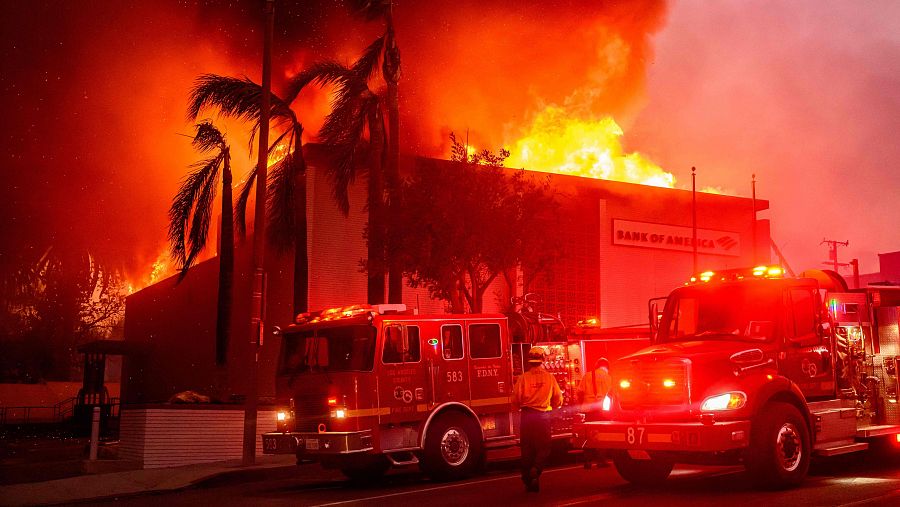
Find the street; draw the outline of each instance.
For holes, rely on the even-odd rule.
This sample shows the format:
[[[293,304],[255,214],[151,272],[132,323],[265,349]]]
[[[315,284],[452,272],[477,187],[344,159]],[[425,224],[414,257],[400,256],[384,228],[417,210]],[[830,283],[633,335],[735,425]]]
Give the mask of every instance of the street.
[[[322,470],[315,464],[303,465],[296,470],[282,470],[265,479],[238,481],[220,480],[170,494],[155,494],[116,500],[117,504],[138,506],[223,505],[427,505],[434,507],[445,505],[506,505],[522,503],[566,506],[599,504],[629,506],[657,505],[676,506],[731,505],[777,507],[897,505],[900,500],[900,455],[866,453],[832,458],[814,463],[807,480],[800,488],[784,491],[757,491],[750,486],[742,468],[678,466],[663,487],[655,490],[642,490],[628,484],[620,478],[613,467],[587,470],[571,455],[556,458],[541,478],[541,493],[525,493],[517,474],[515,457],[508,452],[503,458],[491,460],[484,475],[453,483],[436,483],[425,478],[416,468],[392,471],[383,480],[371,485],[355,485],[346,480],[339,472]]]

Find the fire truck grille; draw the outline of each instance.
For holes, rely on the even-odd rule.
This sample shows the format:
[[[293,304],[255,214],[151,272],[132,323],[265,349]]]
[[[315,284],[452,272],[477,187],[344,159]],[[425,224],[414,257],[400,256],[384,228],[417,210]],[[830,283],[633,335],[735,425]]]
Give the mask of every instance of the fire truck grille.
[[[689,363],[681,361],[668,361],[656,363],[633,363],[630,368],[622,370],[621,375],[616,375],[616,382],[620,406],[625,410],[631,410],[655,407],[684,405],[690,403],[690,390]]]
[[[315,395],[295,396],[294,403],[295,431],[317,431],[318,425],[325,421],[328,414],[327,397],[321,393]]]

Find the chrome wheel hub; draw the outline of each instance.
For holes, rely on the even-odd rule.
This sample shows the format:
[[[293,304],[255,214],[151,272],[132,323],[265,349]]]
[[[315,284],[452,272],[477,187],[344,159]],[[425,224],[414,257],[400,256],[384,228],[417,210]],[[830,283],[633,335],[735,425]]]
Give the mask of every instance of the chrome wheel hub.
[[[453,466],[458,466],[464,462],[469,452],[469,442],[465,433],[458,428],[453,427],[448,429],[444,434],[441,440],[440,448],[442,457],[447,464]]]
[[[790,423],[784,423],[778,431],[776,439],[776,447],[777,457],[782,467],[785,471],[792,472],[799,467],[802,457],[802,442],[800,433],[794,424]]]

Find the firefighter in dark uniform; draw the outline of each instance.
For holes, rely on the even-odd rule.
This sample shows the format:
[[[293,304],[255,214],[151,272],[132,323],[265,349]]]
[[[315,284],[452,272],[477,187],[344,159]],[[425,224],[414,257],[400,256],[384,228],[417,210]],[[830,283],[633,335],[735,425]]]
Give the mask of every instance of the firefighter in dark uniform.
[[[527,492],[539,492],[539,479],[545,462],[551,451],[551,410],[561,407],[563,399],[561,390],[553,376],[542,367],[544,356],[543,350],[534,346],[528,353],[528,369],[517,380],[513,390],[512,404],[514,408],[519,408],[521,415],[520,433],[521,459],[521,476]]]

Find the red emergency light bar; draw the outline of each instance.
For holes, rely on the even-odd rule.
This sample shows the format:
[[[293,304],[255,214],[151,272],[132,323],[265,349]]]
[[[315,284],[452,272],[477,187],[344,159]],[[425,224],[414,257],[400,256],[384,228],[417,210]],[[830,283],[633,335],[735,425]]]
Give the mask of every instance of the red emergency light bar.
[[[401,313],[407,310],[406,304],[381,304],[379,305],[354,305],[327,309],[316,312],[305,312],[297,315],[295,319],[295,324],[305,324],[346,319],[355,317],[366,314],[374,314]]]
[[[684,284],[687,285],[703,283],[733,281],[741,280],[747,278],[782,278],[784,275],[784,269],[780,266],[769,266],[761,265],[751,268],[740,268],[717,271],[705,271],[691,277],[689,281]]]

